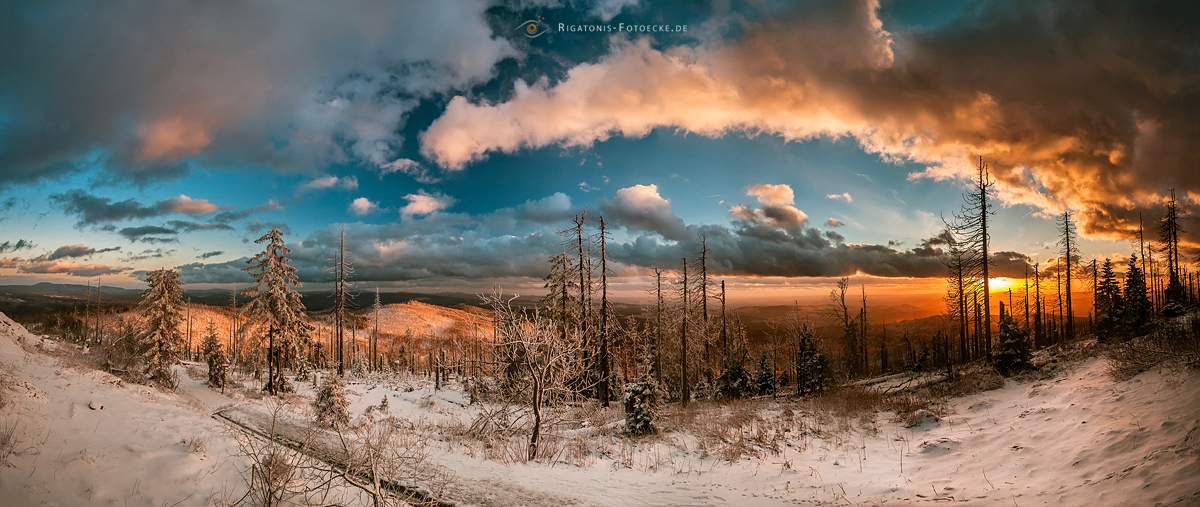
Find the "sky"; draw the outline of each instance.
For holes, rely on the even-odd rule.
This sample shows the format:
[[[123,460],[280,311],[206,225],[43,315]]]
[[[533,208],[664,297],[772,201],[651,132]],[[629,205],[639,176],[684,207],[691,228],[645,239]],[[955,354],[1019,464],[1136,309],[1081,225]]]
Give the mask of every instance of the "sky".
[[[5,6],[0,16],[0,284],[102,281],[135,288],[148,269],[173,268],[194,288],[246,285],[245,260],[262,249],[253,242],[274,227],[284,232],[302,280],[309,288],[323,288],[342,229],[358,286],[425,292],[479,292],[496,286],[537,294],[551,255],[564,249],[560,232],[577,213],[606,217],[618,297],[637,300],[653,267],[672,270],[707,237],[713,272],[746,300],[785,301],[803,291],[826,293],[834,278],[847,275],[878,290],[932,293],[942,290],[945,220],[958,210],[981,156],[996,183],[992,243],[998,276],[1021,277],[1026,261],[1043,263],[1057,255],[1055,216],[1075,212],[1084,258],[1127,258],[1141,217],[1151,235],[1171,189],[1185,211],[1199,205],[1200,43],[1194,25],[1200,6],[1190,2],[857,0],[809,2],[750,1],[542,0],[161,2],[50,0]],[[1200,244],[1200,227],[1184,225],[1183,252],[1193,261]]]

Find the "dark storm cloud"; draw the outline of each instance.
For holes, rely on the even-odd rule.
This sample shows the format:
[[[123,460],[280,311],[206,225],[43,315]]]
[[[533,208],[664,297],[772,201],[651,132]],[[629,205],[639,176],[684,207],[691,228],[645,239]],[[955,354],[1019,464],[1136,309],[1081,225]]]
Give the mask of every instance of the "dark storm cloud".
[[[1028,256],[1017,252],[1007,251],[1001,251],[991,254],[993,265],[988,275],[995,277],[1024,278],[1028,274],[1032,275],[1033,267],[1033,260]]]

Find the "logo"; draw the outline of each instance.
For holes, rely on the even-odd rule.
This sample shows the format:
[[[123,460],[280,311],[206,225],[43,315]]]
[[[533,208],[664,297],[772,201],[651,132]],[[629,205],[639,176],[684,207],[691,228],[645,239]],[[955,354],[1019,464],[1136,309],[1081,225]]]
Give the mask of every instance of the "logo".
[[[535,38],[540,36],[549,30],[548,26],[543,22],[544,20],[540,17],[537,19],[528,20],[519,25],[516,30],[521,32],[528,38]]]

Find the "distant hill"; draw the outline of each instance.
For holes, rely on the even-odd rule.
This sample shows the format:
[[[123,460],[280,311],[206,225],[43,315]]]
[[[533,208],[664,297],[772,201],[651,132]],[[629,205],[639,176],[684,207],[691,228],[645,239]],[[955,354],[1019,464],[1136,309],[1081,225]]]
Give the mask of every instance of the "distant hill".
[[[0,285],[0,311],[8,315],[18,315],[83,307],[89,290],[88,285],[48,283],[44,282],[32,285]],[[416,302],[450,308],[460,307],[464,305],[478,305],[482,302],[477,295],[464,293],[438,293],[430,294],[406,292],[380,292],[380,298],[383,305]],[[230,304],[231,291],[226,289],[198,289],[185,291],[184,297],[195,303],[216,306],[226,306]],[[136,304],[140,299],[141,290],[104,286],[100,292],[103,305],[126,306]],[[333,306],[333,294],[329,291],[302,291],[302,300],[309,311],[327,310]],[[362,291],[352,301],[353,306],[363,308],[371,306],[374,302],[374,291]],[[539,298],[531,296],[521,296],[513,303],[522,306],[535,305]],[[250,299],[238,294],[239,304],[243,304]],[[94,304],[96,294],[94,285],[91,289],[91,297]]]

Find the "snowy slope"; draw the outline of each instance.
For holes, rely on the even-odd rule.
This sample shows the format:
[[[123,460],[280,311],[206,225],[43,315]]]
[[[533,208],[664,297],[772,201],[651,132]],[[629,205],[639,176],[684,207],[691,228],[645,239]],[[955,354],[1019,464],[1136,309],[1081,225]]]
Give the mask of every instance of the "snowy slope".
[[[210,498],[219,498],[223,490],[235,491],[242,483],[237,471],[228,461],[237,448],[218,423],[200,411],[183,403],[179,397],[136,385],[122,385],[118,378],[98,371],[83,372],[59,366],[54,358],[26,352],[16,345],[15,338],[38,339],[0,313],[0,360],[8,372],[20,380],[15,391],[7,394],[11,403],[0,411],[0,421],[15,420],[29,452],[10,458],[13,466],[0,469],[0,503],[6,506],[61,505],[149,505],[209,505]],[[195,438],[204,443],[205,450],[197,453],[181,440]]]
[[[484,458],[485,453],[436,435],[430,440],[435,461],[455,472],[450,498],[477,505],[606,505],[617,506],[718,505],[868,505],[954,502],[969,505],[1200,505],[1200,378],[1155,370],[1120,383],[1107,376],[1104,360],[1090,357],[1044,381],[1006,381],[1006,387],[948,401],[942,418],[908,429],[885,413],[847,430],[804,434],[805,414],[801,413],[780,452],[730,462],[703,453],[695,435],[670,432],[622,447],[621,438],[597,436],[593,444],[606,450],[583,466],[531,462],[508,464]],[[39,340],[0,317],[0,360],[18,381],[0,418],[17,418],[40,452],[11,458],[15,466],[0,470],[0,505],[164,504],[201,505],[241,486],[235,443],[209,414],[221,406],[240,405],[236,410],[263,411],[263,401],[223,395],[184,375],[179,393],[166,394],[141,386],[123,385],[107,374],[61,368],[53,358],[23,351],[14,340],[19,334],[29,343]],[[480,408],[467,404],[455,381],[436,393],[425,379],[352,382],[348,389],[356,419],[387,396],[390,414],[416,421],[424,429],[469,424]],[[775,422],[788,404],[767,405],[760,417]],[[197,434],[205,442],[206,452],[195,452],[179,441]],[[298,382],[301,396],[312,397],[312,385]],[[102,411],[88,409],[89,401],[105,405]]]

